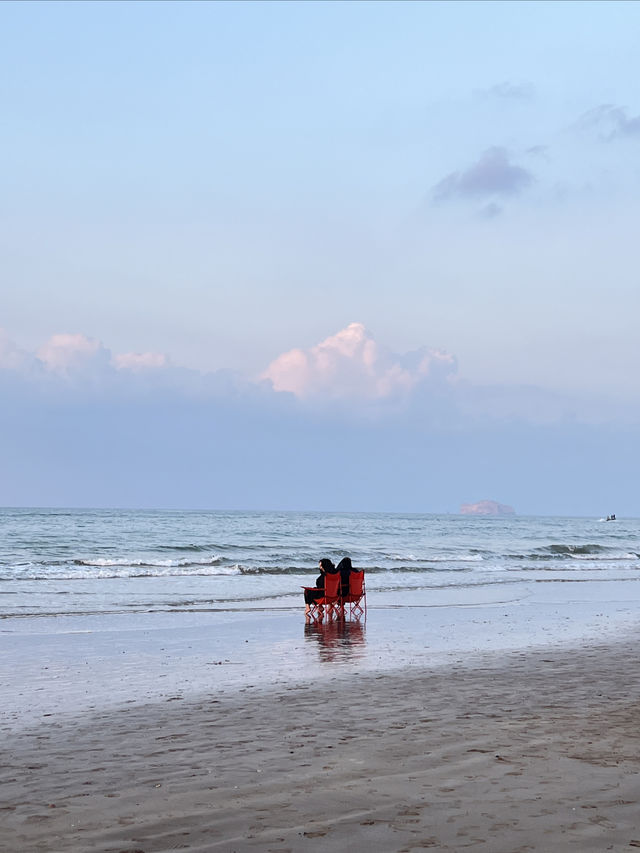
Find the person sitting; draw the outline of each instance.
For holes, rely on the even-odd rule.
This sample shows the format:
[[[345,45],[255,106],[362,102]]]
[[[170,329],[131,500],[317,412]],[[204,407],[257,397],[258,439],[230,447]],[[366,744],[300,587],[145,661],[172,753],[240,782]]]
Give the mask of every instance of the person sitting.
[[[341,578],[341,594],[343,597],[349,595],[349,578],[350,574],[353,570],[351,559],[348,557],[344,557],[339,563],[336,569],[336,571],[340,572]]]
[[[325,578],[325,573],[334,574],[337,570],[331,559],[324,558],[319,561],[320,574],[316,580],[315,589],[311,588],[304,589],[305,611],[305,615],[309,614],[311,605],[317,600],[323,598],[324,594]]]

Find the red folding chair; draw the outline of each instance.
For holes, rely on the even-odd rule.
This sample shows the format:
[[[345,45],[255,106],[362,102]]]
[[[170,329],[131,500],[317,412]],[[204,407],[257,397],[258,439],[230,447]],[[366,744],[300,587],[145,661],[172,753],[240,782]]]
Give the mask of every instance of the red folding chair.
[[[315,621],[323,619],[324,613],[324,607],[326,607],[328,616],[332,617],[336,614],[341,615],[342,611],[341,581],[341,577],[339,573],[329,574],[325,574],[325,583],[323,595],[315,598],[313,602],[309,604],[309,617]],[[303,587],[304,590],[313,590],[318,591],[316,587]]]
[[[365,586],[364,571],[355,571],[351,570],[349,577],[349,594],[343,598],[343,606],[348,606],[350,616],[355,616],[359,618],[364,614],[366,619],[366,593]]]

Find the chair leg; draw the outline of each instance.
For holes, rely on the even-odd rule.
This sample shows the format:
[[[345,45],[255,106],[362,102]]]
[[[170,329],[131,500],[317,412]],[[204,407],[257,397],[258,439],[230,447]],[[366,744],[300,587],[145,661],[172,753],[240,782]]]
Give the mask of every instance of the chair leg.
[[[350,616],[353,617],[359,618],[364,615],[366,606],[366,602],[365,600],[364,609],[360,602],[362,599],[359,601],[350,603]]]

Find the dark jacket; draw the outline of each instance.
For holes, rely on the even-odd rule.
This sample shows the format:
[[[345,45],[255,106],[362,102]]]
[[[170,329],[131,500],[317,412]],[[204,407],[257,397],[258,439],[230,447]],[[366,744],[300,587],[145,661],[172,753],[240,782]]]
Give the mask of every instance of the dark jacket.
[[[353,569],[350,559],[344,558],[338,565],[337,569],[340,573],[341,577],[341,592],[343,596],[349,595],[349,580],[350,574]]]

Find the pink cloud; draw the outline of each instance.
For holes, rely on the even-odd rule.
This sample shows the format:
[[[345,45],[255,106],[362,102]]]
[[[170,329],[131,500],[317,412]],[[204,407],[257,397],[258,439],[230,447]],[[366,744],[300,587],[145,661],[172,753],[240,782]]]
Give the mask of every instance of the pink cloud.
[[[51,373],[66,374],[91,371],[99,372],[109,368],[138,372],[145,370],[169,367],[168,360],[164,354],[153,352],[113,354],[100,341],[81,334],[55,334],[36,353],[38,360]]]
[[[308,350],[295,349],[281,355],[271,363],[261,378],[270,380],[275,390],[290,392],[301,398],[326,397],[333,399],[359,399],[378,400],[406,396],[419,384],[429,381],[437,381],[456,372],[456,359],[445,351],[425,348],[400,357],[379,345],[362,324],[355,322]]]
[[[111,356],[109,351],[103,346],[101,342],[81,334],[55,334],[36,353],[38,358],[49,371],[64,373],[90,367],[105,366],[109,364]]]

